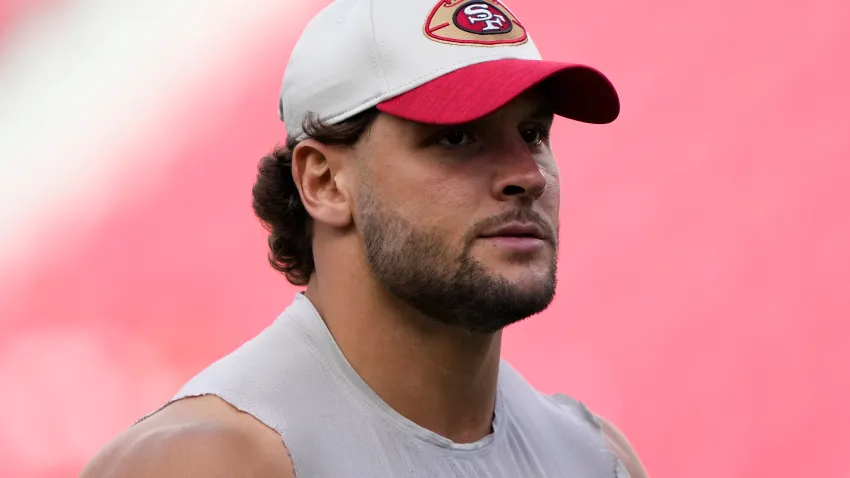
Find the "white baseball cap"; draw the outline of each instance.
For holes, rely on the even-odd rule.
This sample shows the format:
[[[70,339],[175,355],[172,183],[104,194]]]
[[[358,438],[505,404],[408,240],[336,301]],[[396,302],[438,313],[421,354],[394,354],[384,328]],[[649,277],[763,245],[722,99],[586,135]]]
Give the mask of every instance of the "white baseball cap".
[[[602,73],[586,65],[544,61],[522,24],[500,0],[336,0],[314,17],[306,27],[293,51],[284,76],[280,99],[280,115],[291,137],[304,139],[303,123],[309,114],[328,124],[335,124],[373,107],[397,117],[422,123],[451,125],[470,122],[494,112],[530,88],[544,83],[555,114],[582,122],[602,124],[611,122],[619,115],[620,105],[616,89]]]

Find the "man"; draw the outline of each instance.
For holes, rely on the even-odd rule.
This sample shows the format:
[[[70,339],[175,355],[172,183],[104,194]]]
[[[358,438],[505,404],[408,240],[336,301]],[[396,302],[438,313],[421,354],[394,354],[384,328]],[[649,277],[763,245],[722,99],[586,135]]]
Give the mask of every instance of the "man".
[[[615,427],[570,398],[540,394],[499,356],[502,328],[546,309],[554,295],[558,238],[559,172],[547,142],[554,114],[590,123],[611,123],[619,113],[618,95],[605,77],[590,67],[543,62],[523,25],[497,0],[337,0],[313,19],[296,45],[284,77],[279,107],[289,135],[287,145],[262,160],[254,193],[254,210],[270,232],[270,262],[294,284],[307,287],[269,328],[195,377],[163,408],[136,424],[108,445],[83,472],[83,477],[508,477],[638,478],[647,476],[631,446]]]

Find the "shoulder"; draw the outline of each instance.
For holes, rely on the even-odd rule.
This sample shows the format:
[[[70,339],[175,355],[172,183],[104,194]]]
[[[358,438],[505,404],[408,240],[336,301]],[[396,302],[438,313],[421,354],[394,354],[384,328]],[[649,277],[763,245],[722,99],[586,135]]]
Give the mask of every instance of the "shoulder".
[[[171,405],[144,421],[127,430],[106,446],[83,471],[79,478],[138,478],[155,476],[164,478],[190,476],[204,478],[239,476],[248,478],[275,476],[294,477],[291,461],[279,435],[253,418],[232,408],[221,400],[211,396],[182,400]]]
[[[602,417],[594,414],[595,420],[599,425],[605,439],[610,449],[620,460],[629,473],[632,478],[648,478],[648,473],[639,458],[635,450],[621,431],[609,421]]]

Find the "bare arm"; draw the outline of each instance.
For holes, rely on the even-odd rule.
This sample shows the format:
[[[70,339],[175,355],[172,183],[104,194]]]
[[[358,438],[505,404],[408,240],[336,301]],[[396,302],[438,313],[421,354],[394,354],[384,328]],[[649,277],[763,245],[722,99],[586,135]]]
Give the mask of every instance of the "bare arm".
[[[210,399],[193,400],[179,403],[122,433],[99,453],[81,473],[80,478],[169,478],[186,477],[209,478],[265,478],[269,477],[294,478],[293,466],[279,435],[250,418]]]
[[[200,425],[179,428],[154,430],[143,435],[124,446],[119,445],[103,451],[82,473],[80,478],[175,478],[179,477],[218,478],[232,477],[261,478],[272,476],[284,478],[294,478],[293,470],[282,447],[273,452],[249,436],[238,431]]]
[[[600,426],[610,449],[621,461],[632,478],[648,478],[648,474],[645,468],[641,462],[636,452],[627,439],[612,423],[597,415],[595,416]]]

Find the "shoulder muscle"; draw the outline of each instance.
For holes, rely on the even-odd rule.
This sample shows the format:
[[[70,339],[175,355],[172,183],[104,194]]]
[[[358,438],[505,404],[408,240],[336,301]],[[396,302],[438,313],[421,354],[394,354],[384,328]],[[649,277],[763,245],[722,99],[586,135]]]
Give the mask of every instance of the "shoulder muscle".
[[[273,476],[294,477],[283,448],[272,450],[241,430],[225,427],[215,424],[197,424],[198,425],[164,427],[148,431],[123,446],[119,444],[96,458],[82,474],[80,478],[127,478],[160,477],[165,478],[191,476],[201,478],[211,478],[239,476],[248,478]]]
[[[201,478],[238,477],[255,478],[274,476],[284,478],[294,477],[292,463],[280,436],[248,415],[238,412],[214,397],[202,397],[176,402],[148,419],[125,431],[103,449],[82,472],[80,478],[137,478],[158,477],[165,478],[191,476]]]

